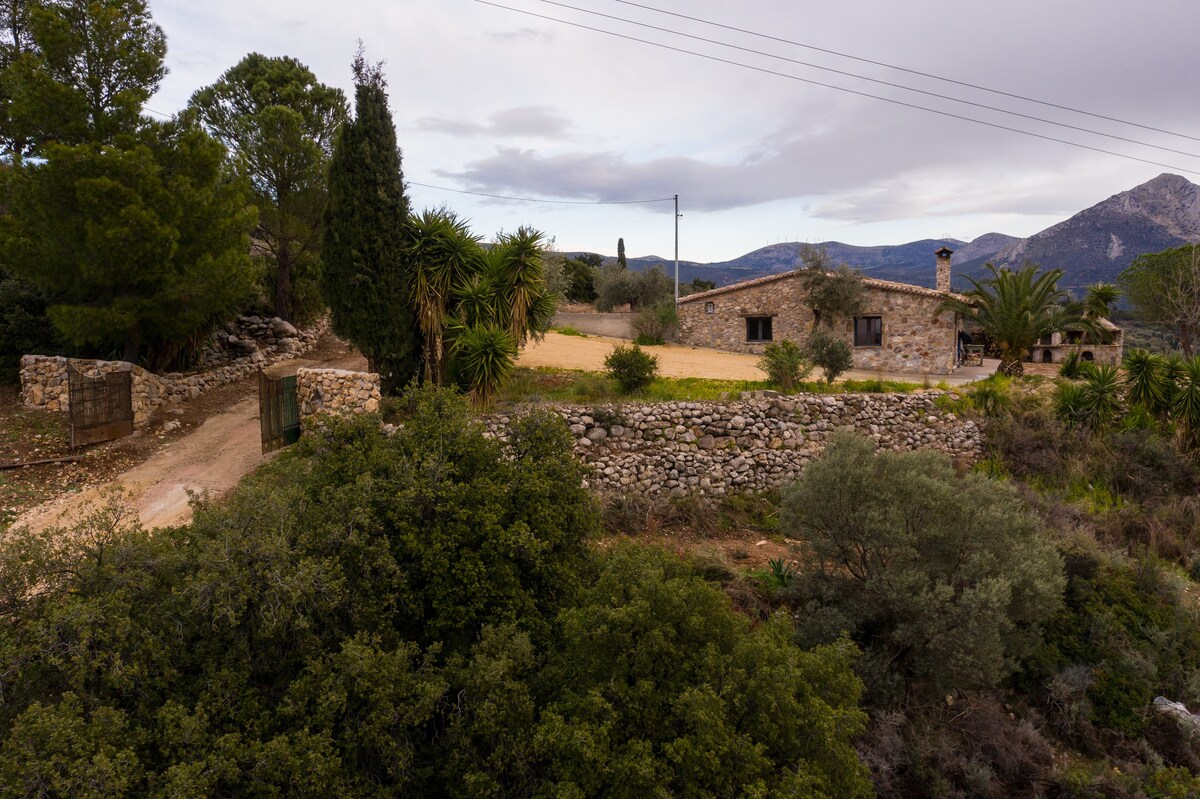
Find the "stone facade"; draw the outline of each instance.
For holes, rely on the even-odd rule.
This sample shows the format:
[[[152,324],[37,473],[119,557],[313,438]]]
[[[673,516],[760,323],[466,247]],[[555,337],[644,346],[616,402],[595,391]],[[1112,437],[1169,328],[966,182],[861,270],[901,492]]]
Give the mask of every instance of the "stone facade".
[[[1092,343],[1085,338],[1081,341],[1077,334],[1056,333],[1042,339],[1032,348],[1029,360],[1033,362],[1061,364],[1074,353],[1078,352],[1082,360],[1111,365],[1120,365],[1123,358],[1123,334],[1120,328],[1105,319],[1100,319],[1101,328],[1107,331],[1108,343],[1100,344]]]
[[[257,317],[239,317],[236,323],[229,324],[238,333],[218,332],[201,355],[202,369],[194,372],[157,375],[131,363],[32,355],[22,356],[20,374],[22,403],[26,408],[68,411],[69,395],[67,365],[72,362],[78,370],[91,375],[115,371],[131,371],[132,402],[135,428],[144,425],[159,406],[196,398],[206,391],[244,378],[274,363],[296,358],[310,350],[330,326],[325,318],[302,332],[281,319],[261,319]]]
[[[813,313],[805,302],[794,273],[784,273],[687,296],[679,301],[679,343],[739,352],[761,354],[767,344],[787,339],[803,346],[813,327]],[[947,294],[916,286],[866,278],[867,299],[861,317],[880,317],[882,325],[882,344],[877,346],[854,346],[854,320],[839,320],[834,331],[852,346],[854,368],[913,374],[948,374],[955,368],[959,320],[953,312],[937,310]],[[771,341],[748,341],[748,318],[771,318]]]
[[[850,394],[761,397],[729,403],[679,402],[651,405],[557,408],[575,438],[574,453],[592,467],[589,485],[602,492],[679,497],[690,493],[712,496],[761,491],[793,481],[807,464],[820,455],[833,431],[848,428],[872,439],[883,450],[936,450],[965,465],[975,463],[982,455],[982,435],[975,423],[941,410],[934,401],[944,392],[930,391],[908,394]],[[490,433],[502,437],[511,417],[494,415],[485,419]]]
[[[332,369],[312,369],[302,368],[296,371],[297,400],[302,427],[307,419],[318,414],[372,413],[378,411],[381,403],[381,379],[379,374]]]

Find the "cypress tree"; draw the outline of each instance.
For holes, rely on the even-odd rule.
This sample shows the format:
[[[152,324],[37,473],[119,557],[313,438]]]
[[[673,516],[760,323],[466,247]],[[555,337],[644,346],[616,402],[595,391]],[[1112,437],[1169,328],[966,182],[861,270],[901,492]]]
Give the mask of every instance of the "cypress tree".
[[[618,266],[622,269],[627,268],[627,262],[623,238],[618,238],[617,257]]]
[[[324,221],[321,288],[330,309],[334,332],[353,343],[367,357],[370,369],[382,374],[385,390],[394,391],[419,374],[421,363],[421,337],[410,285],[410,270],[406,248],[406,219],[409,212],[394,124],[389,111],[385,80],[379,65],[367,65],[361,47],[353,63],[355,87],[355,118],[342,126],[334,149],[329,171],[328,201]]]

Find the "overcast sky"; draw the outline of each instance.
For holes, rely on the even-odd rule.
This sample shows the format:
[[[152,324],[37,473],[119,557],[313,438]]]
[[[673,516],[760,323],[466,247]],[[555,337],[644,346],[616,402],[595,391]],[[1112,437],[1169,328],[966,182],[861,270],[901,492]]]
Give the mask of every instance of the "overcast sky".
[[[149,107],[170,114],[249,52],[293,56],[352,97],[349,64],[360,37],[371,61],[384,61],[407,181],[452,189],[518,197],[607,202],[681,197],[679,257],[700,262],[726,260],[778,241],[835,241],[874,246],[942,236],[966,240],[993,231],[1024,237],[1168,170],[1200,183],[1199,4],[1194,0],[1011,0],[999,2],[861,0],[809,3],[784,0],[637,0],[564,0],[564,4],[620,18],[608,19],[542,0],[495,0],[519,12],[468,0],[150,0],[150,10],[168,37],[168,75]],[[559,248],[615,254],[617,238],[624,237],[629,256],[674,254],[671,202],[634,205],[555,205],[498,200],[410,185],[415,208],[446,204],[468,217],[483,235],[529,223],[555,237]],[[817,51],[814,46],[1190,136],[1184,138],[1006,97]],[[807,83],[807,79],[1167,164],[1174,169],[1116,157]],[[1131,143],[856,79],[796,62],[847,72],[1135,140]],[[532,12],[712,57],[706,58],[530,16]],[[740,32],[662,13],[669,12],[744,30]]]

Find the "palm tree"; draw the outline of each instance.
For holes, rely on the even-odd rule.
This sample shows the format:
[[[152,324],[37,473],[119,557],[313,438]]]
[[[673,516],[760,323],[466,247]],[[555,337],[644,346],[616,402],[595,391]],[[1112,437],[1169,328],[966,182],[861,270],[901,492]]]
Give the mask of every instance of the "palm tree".
[[[991,276],[980,280],[968,278],[973,288],[966,292],[963,299],[949,298],[942,303],[940,310],[952,310],[977,323],[994,341],[1001,354],[1000,373],[1012,376],[1024,375],[1023,362],[1036,342],[1044,336],[1070,328],[1098,329],[1095,321],[1085,317],[1082,304],[1071,300],[1066,292],[1056,286],[1063,273],[1059,268],[1040,273],[1037,264],[1028,263],[1019,270],[999,269],[990,263],[985,266]]]
[[[456,288],[468,283],[481,269],[483,255],[479,237],[471,233],[466,220],[460,219],[452,210],[427,210],[410,220],[413,295],[424,344],[424,380],[437,385],[442,385],[446,354],[443,340],[446,318],[453,302]]]
[[[1090,318],[1099,319],[1108,317],[1114,304],[1119,297],[1121,292],[1114,284],[1106,283],[1097,283],[1087,287],[1086,293],[1083,302],[1084,313]]]

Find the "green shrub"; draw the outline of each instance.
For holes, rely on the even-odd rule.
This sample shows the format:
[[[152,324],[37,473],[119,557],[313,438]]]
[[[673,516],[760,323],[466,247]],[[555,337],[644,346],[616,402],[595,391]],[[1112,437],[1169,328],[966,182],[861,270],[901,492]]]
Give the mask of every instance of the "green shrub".
[[[824,328],[819,328],[810,335],[803,352],[811,362],[822,369],[826,383],[830,384],[852,367],[852,350],[847,342]]]
[[[1116,366],[1086,364],[1077,371],[1082,380],[1060,384],[1057,400],[1058,417],[1067,425],[1081,425],[1096,431],[1103,431],[1115,423],[1121,414],[1123,403],[1123,382]]]
[[[571,326],[562,326],[564,327],[553,328],[553,330],[561,335],[577,337],[588,337],[586,334]]]
[[[814,367],[805,357],[803,350],[792,341],[784,339],[777,344],[773,343],[766,346],[762,357],[758,363],[759,368],[767,374],[770,381],[786,394],[794,391],[800,382],[806,379]]]
[[[663,300],[651,306],[644,306],[637,313],[632,324],[636,336],[635,343],[642,345],[658,345],[663,344],[667,336],[674,333],[678,324],[677,311],[673,300]]]
[[[946,690],[995,686],[1014,666],[1015,659],[1034,650],[1041,643],[1039,623],[1053,615],[1060,602],[1063,585],[1062,564],[1035,517],[1009,485],[975,474],[958,475],[947,457],[929,452],[874,452],[874,443],[861,437],[839,433],[821,459],[812,463],[783,495],[783,533],[806,546],[795,584],[795,600],[804,608],[799,615],[801,640],[811,643],[829,639],[846,629],[865,651],[862,667],[869,689],[884,697],[907,686],[943,695]]]
[[[1059,371],[1059,375],[1064,378],[1073,380],[1078,378],[1084,363],[1081,359],[1078,352],[1073,352],[1069,354],[1060,367]]]
[[[609,377],[615,381],[622,393],[632,393],[649,385],[657,375],[658,363],[657,357],[646,354],[636,343],[630,346],[617,345],[605,359],[605,366]]]

